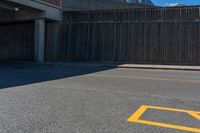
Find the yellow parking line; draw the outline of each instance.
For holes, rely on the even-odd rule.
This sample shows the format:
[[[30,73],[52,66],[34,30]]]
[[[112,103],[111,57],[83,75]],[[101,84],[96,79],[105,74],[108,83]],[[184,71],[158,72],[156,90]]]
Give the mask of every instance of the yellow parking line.
[[[144,79],[148,80],[152,80],[167,81],[182,82],[198,83],[200,83],[200,80],[191,80],[187,79],[189,80],[185,79],[181,79],[167,78],[163,78],[149,77],[145,77],[131,76],[126,76],[114,75],[110,75],[96,74],[90,74],[91,76],[102,77],[118,78],[131,79],[140,79],[144,80]]]
[[[163,110],[168,111],[172,111],[177,112],[186,113],[194,117],[195,119],[200,120],[200,112],[194,111],[186,110],[171,108],[158,107],[154,106],[149,106],[143,105],[126,121],[131,122],[137,123],[150,125],[155,126],[168,128],[180,130],[193,132],[197,132],[200,133],[200,128],[195,128],[183,126],[178,125],[168,124],[156,122],[149,121],[145,120],[141,120],[140,117],[149,109]]]
[[[156,122],[152,122],[143,120],[139,120],[135,122],[137,123],[144,124],[156,126],[167,128],[175,129],[180,130],[192,132],[195,132],[200,133],[200,129],[187,127],[174,125],[169,124],[165,124]]]

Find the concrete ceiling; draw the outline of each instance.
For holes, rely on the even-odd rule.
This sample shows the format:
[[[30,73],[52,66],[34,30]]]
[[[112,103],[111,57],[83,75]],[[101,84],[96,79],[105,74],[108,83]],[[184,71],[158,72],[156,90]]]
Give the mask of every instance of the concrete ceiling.
[[[36,18],[42,17],[42,12],[35,9],[30,8],[25,6],[20,5],[15,3],[9,2],[2,0],[0,2],[0,23],[11,22],[19,21],[23,21],[32,20]]]
[[[9,11],[14,11],[20,6],[13,3],[8,2],[4,0],[1,0],[0,3],[0,10]]]

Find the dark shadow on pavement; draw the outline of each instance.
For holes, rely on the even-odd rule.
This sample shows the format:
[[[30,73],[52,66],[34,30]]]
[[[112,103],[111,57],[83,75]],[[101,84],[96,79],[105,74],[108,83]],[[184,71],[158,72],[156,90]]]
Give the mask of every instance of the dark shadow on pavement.
[[[0,89],[4,89],[6,88],[20,86],[25,85],[42,82],[47,81],[55,80],[64,78],[68,78],[70,77],[83,75],[93,73],[108,70],[113,68],[111,67],[94,66],[90,66],[84,65],[86,66],[74,65],[69,65],[53,64],[49,65],[45,64],[18,64],[4,63],[0,63]]]

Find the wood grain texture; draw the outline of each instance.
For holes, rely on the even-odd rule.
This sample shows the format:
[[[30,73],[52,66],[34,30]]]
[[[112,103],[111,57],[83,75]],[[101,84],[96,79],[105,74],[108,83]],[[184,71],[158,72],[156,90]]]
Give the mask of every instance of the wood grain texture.
[[[200,64],[200,18],[199,13],[200,11],[198,7],[179,7],[175,8],[154,8],[142,9],[124,10],[102,11],[74,12],[65,12],[64,22],[51,22],[47,24],[46,38],[46,60],[74,61],[89,62],[115,62],[144,63],[167,64]]]
[[[14,60],[19,61],[17,60],[24,61],[32,61],[34,57],[34,24],[30,23],[25,23],[21,24],[16,24],[0,25],[0,60]]]

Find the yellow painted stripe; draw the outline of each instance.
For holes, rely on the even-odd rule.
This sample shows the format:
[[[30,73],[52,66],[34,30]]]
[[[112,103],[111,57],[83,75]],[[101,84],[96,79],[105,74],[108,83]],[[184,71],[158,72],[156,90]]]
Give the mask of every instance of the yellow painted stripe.
[[[138,120],[144,113],[148,108],[146,106],[142,106],[127,120],[130,122]]]
[[[198,128],[194,128],[183,126],[174,125],[161,123],[148,121],[142,120],[138,120],[134,122],[138,123],[143,124],[156,126],[161,127],[169,128],[172,129],[176,129],[184,131],[195,132],[200,133],[200,129]]]
[[[200,113],[191,112],[187,112],[188,114],[199,120],[200,120]]]
[[[142,105],[146,107],[146,108],[153,109],[163,110],[170,111],[179,112],[192,113],[200,113],[200,112],[188,110],[179,109],[173,108],[160,107],[154,106],[150,106]]]
[[[200,129],[199,128],[195,128],[183,126],[178,125],[168,124],[163,123],[155,122],[144,120],[140,120],[140,117],[145,113],[147,109],[153,109],[162,110],[178,112],[182,112],[187,113],[192,116],[198,120],[200,120],[200,112],[194,111],[186,110],[171,108],[162,107],[152,106],[142,105],[130,118],[129,117],[127,121],[130,122],[138,123],[143,124],[151,125],[155,126],[168,128],[180,130],[193,132],[197,132],[200,133]]]

